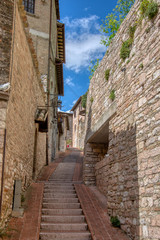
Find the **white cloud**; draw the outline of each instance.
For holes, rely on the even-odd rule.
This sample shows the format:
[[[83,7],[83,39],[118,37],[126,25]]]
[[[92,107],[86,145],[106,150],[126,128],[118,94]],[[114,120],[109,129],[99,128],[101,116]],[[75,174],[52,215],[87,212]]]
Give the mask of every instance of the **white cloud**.
[[[93,16],[82,18],[72,19],[68,17],[66,17],[61,21],[66,24],[66,26],[73,30],[73,29],[80,28],[78,29],[83,28],[80,30],[84,29],[87,29],[89,31],[90,29],[93,25],[99,18],[99,17],[95,15],[91,15]]]
[[[95,15],[92,15],[87,18],[73,19],[66,17],[62,20],[66,25],[66,63],[65,67],[68,69],[75,71],[77,73],[82,70],[87,68],[88,69],[89,64],[90,66],[90,61],[98,58],[102,58],[106,50],[105,46],[100,44],[101,39],[101,35],[99,31],[99,17]]]
[[[75,84],[73,82],[71,77],[69,77],[65,80],[65,84],[67,84],[69,86],[75,86]]]
[[[85,34],[85,33],[80,36],[76,38],[70,39],[66,41],[66,60],[67,58],[66,64],[66,68],[73,70],[78,73],[81,69],[82,68],[88,68],[89,65],[91,60],[104,56],[102,54],[106,51],[106,47],[100,44],[101,37],[100,34]]]

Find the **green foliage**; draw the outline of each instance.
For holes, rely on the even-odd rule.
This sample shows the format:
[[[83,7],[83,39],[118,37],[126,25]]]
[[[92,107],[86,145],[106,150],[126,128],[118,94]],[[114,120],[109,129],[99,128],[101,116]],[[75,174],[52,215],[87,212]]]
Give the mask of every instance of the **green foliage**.
[[[110,98],[113,102],[115,98],[115,90],[112,90],[110,93],[109,99]]]
[[[120,52],[120,58],[124,60],[123,61],[127,58],[129,58],[131,49],[131,46],[133,41],[130,39],[126,40],[128,41],[123,42]]]
[[[140,18],[148,17],[150,20],[154,18],[157,15],[158,11],[158,4],[152,0],[151,1],[147,0],[142,0],[140,6],[140,13],[141,17]]]
[[[124,42],[123,42],[120,52],[120,58],[124,60],[123,61],[127,58],[129,58],[132,44],[134,39],[134,34],[137,26],[136,25],[136,24],[132,26],[130,26],[128,32],[129,30],[129,39]]]
[[[130,39],[134,39],[134,35],[137,25],[136,24],[134,25],[129,27],[129,35]]]
[[[108,81],[110,74],[110,69],[107,69],[105,72],[105,79]]]
[[[115,227],[120,227],[120,222],[117,216],[111,216],[110,220],[112,225]]]
[[[158,11],[158,4],[156,2],[152,1],[151,1],[148,6],[147,10],[146,11],[146,16],[151,20],[152,19],[157,15]]]
[[[90,99],[91,104],[92,103],[93,103],[94,100],[92,96]]]
[[[140,6],[140,15],[143,17],[145,17],[147,8],[148,8],[149,2],[149,0],[142,0]]]
[[[119,28],[121,24],[125,18],[128,13],[134,2],[134,0],[118,0],[116,7],[112,10],[112,12],[107,15],[105,19],[105,20],[102,21],[103,23],[100,30],[101,32],[106,34],[107,35],[106,37],[102,37],[101,43],[106,46],[109,46],[111,42]]]
[[[83,108],[86,108],[87,97],[88,91],[82,96],[81,103],[81,104]]]
[[[130,61],[130,60],[128,58],[127,63],[128,65]]]
[[[89,78],[91,80],[94,74],[94,73],[98,67],[99,65],[99,59],[95,59],[97,60],[91,61],[91,66],[89,66],[90,75]]]
[[[139,66],[140,69],[142,70],[144,66],[143,67],[143,63],[142,62]]]
[[[25,198],[23,194],[21,194],[21,203],[24,203],[25,202]]]
[[[150,27],[148,27],[145,32],[148,33],[150,32]]]

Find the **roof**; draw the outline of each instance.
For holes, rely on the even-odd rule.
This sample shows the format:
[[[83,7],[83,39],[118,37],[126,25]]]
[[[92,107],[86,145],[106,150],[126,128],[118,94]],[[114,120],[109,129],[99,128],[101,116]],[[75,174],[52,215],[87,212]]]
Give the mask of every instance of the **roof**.
[[[59,5],[59,0],[55,0],[55,4],[56,10],[57,20],[60,20],[60,16]]]
[[[68,112],[58,111],[58,114],[61,115],[61,114],[64,115],[73,115],[73,112]]]
[[[81,101],[81,97],[82,99],[81,95],[79,98],[72,108],[71,111],[74,111],[77,107]]]
[[[58,95],[63,96],[64,96],[64,89],[63,74],[63,64],[61,60],[57,58],[56,58],[55,62],[56,64],[56,68],[57,82],[58,91]]]
[[[57,38],[58,50],[58,54],[57,54],[59,59],[64,63],[65,63],[65,25],[62,23],[57,22]]]

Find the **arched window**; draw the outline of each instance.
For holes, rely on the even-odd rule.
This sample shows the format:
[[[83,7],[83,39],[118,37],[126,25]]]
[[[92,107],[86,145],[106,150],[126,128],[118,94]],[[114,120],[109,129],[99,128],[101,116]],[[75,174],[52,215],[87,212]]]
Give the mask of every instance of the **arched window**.
[[[24,9],[28,12],[34,14],[35,10],[35,0],[23,0]]]

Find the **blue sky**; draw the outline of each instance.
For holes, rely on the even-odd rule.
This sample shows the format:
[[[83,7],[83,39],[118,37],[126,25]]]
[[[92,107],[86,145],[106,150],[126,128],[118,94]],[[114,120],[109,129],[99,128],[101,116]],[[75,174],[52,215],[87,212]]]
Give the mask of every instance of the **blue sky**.
[[[88,69],[90,64],[90,61],[98,58],[102,59],[106,51],[106,47],[100,44],[101,36],[99,29],[102,21],[108,13],[110,13],[115,6],[117,2],[117,0],[65,0],[59,0],[60,8],[60,14],[61,22],[65,23],[65,31],[66,59],[66,63],[64,66],[64,97],[61,97],[62,103],[62,111],[66,111],[70,110],[78,98],[86,92],[89,86],[89,76],[90,74]]]

